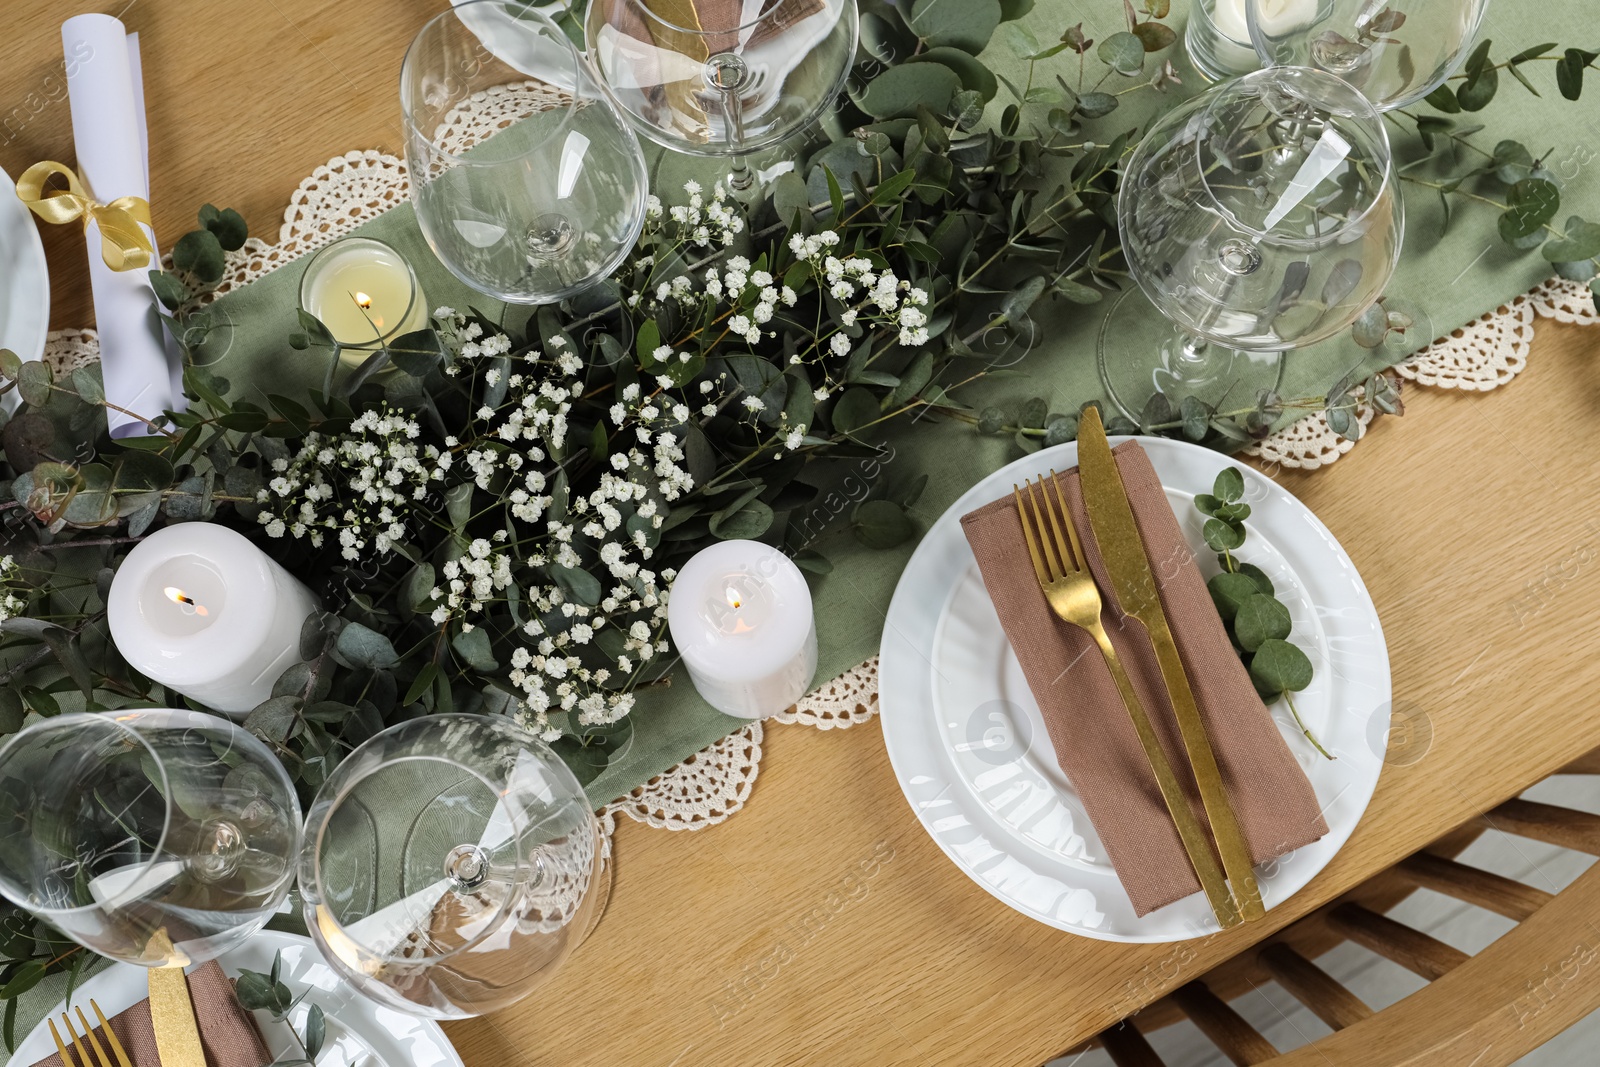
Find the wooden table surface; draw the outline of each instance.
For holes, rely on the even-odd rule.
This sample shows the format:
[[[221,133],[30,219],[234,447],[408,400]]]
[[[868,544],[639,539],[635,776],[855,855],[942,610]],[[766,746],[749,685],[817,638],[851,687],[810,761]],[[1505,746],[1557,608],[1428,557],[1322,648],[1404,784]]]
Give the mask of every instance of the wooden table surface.
[[[1397,707],[1432,724],[1432,747],[1419,760],[1386,768],[1366,818],[1323,875],[1257,927],[1178,946],[1114,946],[1053,931],[1008,910],[958,872],[921,830],[897,787],[875,723],[841,732],[776,726],[766,731],[760,779],[748,808],[724,825],[699,833],[669,833],[622,820],[614,894],[602,924],[561,975],[517,1008],[448,1029],[469,1067],[600,1065],[933,1064],[1036,1065],[1367,877],[1600,742],[1600,659],[1594,645],[1600,610],[1600,335],[1541,321],[1527,369],[1509,386],[1484,395],[1412,389],[1405,418],[1383,418],[1355,451],[1324,471],[1278,474],[1339,536],[1367,581],[1388,635]],[[400,149],[396,84],[404,46],[442,0],[115,0],[94,9],[120,15],[143,39],[157,233],[167,243],[192,226],[193,210],[206,200],[243,211],[255,235],[273,239],[290,191],[318,164],[350,148]],[[73,160],[58,24],[80,8],[37,0],[8,0],[0,54],[0,165],[13,175],[35,160]],[[64,227],[47,232],[55,329],[92,324],[81,233]]]

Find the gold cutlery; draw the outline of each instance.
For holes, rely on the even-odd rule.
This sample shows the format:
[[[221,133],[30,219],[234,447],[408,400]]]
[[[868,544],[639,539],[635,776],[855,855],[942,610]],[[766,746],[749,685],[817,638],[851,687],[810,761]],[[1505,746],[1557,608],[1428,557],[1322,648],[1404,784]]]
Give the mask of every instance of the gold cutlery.
[[[95,1002],[91,1002],[101,1028],[115,1055],[115,1062],[107,1053],[105,1048],[96,1037],[80,1006],[76,1010],[86,1038],[95,1055],[92,1062],[81,1043],[71,1018],[64,1010],[60,1019],[68,1032],[72,1048],[78,1053],[76,1061],[69,1053],[67,1047],[56,1028],[54,1020],[47,1020],[51,1033],[64,1067],[132,1067],[130,1059],[118,1040]]]
[[[151,1023],[162,1067],[207,1067],[184,971],[182,954],[174,947],[164,928],[151,938],[150,951],[171,962],[149,969],[149,995]]]
[[[1222,862],[1244,921],[1260,920],[1265,914],[1248,847],[1233,809],[1159,597],[1158,589],[1097,409],[1090,406],[1080,420],[1078,447],[1080,482],[1092,532],[1105,565],[1116,600],[1124,614],[1138,620],[1149,634]]]
[[[117,1067],[132,1067],[131,1060],[116,1035],[111,1028],[108,1021],[95,1000],[91,999],[90,1003],[96,1017],[99,1027],[106,1038],[113,1052]],[[79,1008],[80,1019],[82,1017],[81,1008]],[[85,1026],[87,1030],[87,1020]]]
[[[1088,570],[1078,534],[1053,470],[1047,483],[1026,482],[1026,505],[1023,491],[1013,486],[1017,510],[1037,579],[1053,612],[1061,619],[1088,632],[1098,646],[1115,683],[1192,866],[1222,927],[1236,926],[1240,920],[1223,873],[1214,856],[1207,835],[1193,811],[1160,744],[1153,727],[1101,622],[1102,600],[1092,575]],[[1045,485],[1054,487],[1055,503]]]

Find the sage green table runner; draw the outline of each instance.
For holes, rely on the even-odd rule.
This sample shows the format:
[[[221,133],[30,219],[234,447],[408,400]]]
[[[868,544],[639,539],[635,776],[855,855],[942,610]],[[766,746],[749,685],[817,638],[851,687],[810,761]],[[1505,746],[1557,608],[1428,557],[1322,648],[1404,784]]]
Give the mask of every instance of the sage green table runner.
[[[1436,190],[1402,182],[1407,220],[1405,251],[1391,291],[1411,301],[1432,317],[1427,337],[1442,335],[1531,287],[1551,273],[1537,253],[1514,254],[1498,239],[1495,211],[1480,204],[1455,204],[1451,228],[1442,236],[1444,213]],[[878,552],[857,544],[848,528],[849,498],[842,493],[823,497],[814,520],[822,535],[815,546],[834,562],[834,573],[814,582],[819,645],[819,684],[875,654],[893,587],[914,545]],[[230,321],[251,327],[216,339],[214,369],[229,381],[232,395],[255,398],[320,385],[328,365],[326,352],[294,352],[284,340],[295,330],[296,293],[305,261],[300,259],[224,298],[217,305]],[[1600,170],[1586,146],[1600,142],[1600,103],[1558,98],[1547,71],[1535,71],[1547,95],[1538,99],[1506,78],[1494,103],[1477,117],[1488,129],[1525,142],[1563,184],[1564,208],[1600,216]],[[1091,308],[1055,302],[1037,313],[1046,341],[1019,365],[1028,377],[975,385],[962,393],[969,405],[1015,404],[1030,396],[1044,397],[1051,411],[1069,412],[1101,393],[1095,366],[1096,332],[1109,300]],[[913,515],[923,529],[968,487],[1018,454],[1009,439],[978,436],[962,425],[927,422],[892,428],[887,461],[862,463],[860,477],[908,481],[924,473],[930,479]],[[588,787],[596,805],[621,795],[742,725],[704,705],[684,678],[677,685],[640,694],[630,749]],[[462,285],[432,256],[407,205],[362,226],[358,232],[388,241],[414,264],[431,305],[474,306],[493,316],[501,307]],[[1583,0],[1495,0],[1485,26],[1498,57],[1564,34],[1583,24]],[[1368,355],[1345,340],[1289,354],[1283,396],[1318,395]],[[1109,4],[1063,14],[1059,3],[1043,2],[1024,20],[1042,40],[1054,40],[1068,22],[1084,17],[1086,32],[1098,39],[1121,28],[1118,9]],[[1204,84],[1181,55],[1181,45],[1172,50],[1184,80],[1183,89],[1163,95],[1146,88],[1124,95],[1124,107],[1112,116],[1120,130],[1139,123]],[[1407,118],[1390,125],[1399,166],[1416,175],[1437,175],[1430,163],[1412,165],[1423,153]],[[670,204],[683,177],[705,173],[703,160],[663,159],[656,191]],[[1020,85],[1026,78],[1026,63],[1010,52],[1003,32],[984,57]],[[1075,55],[1042,62],[1035,83],[1076,68]]]

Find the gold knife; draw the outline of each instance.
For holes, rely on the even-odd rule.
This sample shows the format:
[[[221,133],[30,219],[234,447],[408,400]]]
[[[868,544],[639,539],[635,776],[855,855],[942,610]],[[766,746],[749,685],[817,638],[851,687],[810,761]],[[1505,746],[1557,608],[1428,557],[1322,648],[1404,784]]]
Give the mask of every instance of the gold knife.
[[[1136,526],[1131,507],[1097,409],[1090,406],[1081,417],[1078,439],[1080,484],[1093,533],[1121,611],[1140,621],[1150,636],[1181,735],[1227,875],[1244,921],[1260,920],[1265,913],[1248,848],[1225,789],[1218,766],[1161,603],[1156,582]]]
[[[184,974],[184,956],[173,946],[167,931],[163,928],[152,937],[149,947],[151,953],[170,960],[166,964],[149,970],[149,998],[151,1023],[161,1067],[208,1067],[200,1040],[192,1002]]]

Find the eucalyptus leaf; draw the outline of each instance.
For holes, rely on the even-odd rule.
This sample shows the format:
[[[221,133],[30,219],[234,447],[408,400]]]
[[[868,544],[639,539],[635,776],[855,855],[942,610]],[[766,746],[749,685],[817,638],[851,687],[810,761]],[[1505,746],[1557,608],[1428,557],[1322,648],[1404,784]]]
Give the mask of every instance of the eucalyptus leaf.
[[[905,511],[900,505],[887,500],[867,500],[857,509],[852,519],[852,531],[858,541],[870,548],[879,549],[894,548],[914,536],[915,528]]]
[[[337,652],[354,666],[372,669],[393,669],[401,663],[400,658],[389,638],[358,622],[350,622],[339,634],[335,644]]]
[[[1263,642],[1270,639],[1284,639],[1288,637],[1292,626],[1291,616],[1287,607],[1270,595],[1255,593],[1239,603],[1233,621],[1235,637],[1242,648],[1248,651],[1256,651]]]
[[[1554,216],[1560,205],[1560,192],[1553,182],[1540,178],[1527,178],[1513,184],[1506,193],[1508,208],[1499,218],[1498,227],[1501,235],[1507,242],[1527,237],[1538,231]]]
[[[479,626],[471,630],[458,632],[451,638],[451,646],[466,664],[473,669],[486,672],[496,670],[499,665],[495,657],[488,632]]]
[[[1266,639],[1256,648],[1249,664],[1249,671],[1258,688],[1277,693],[1300,691],[1310,685],[1314,675],[1312,663],[1299,648],[1283,639]]]
[[[949,67],[935,63],[909,63],[889,68],[872,80],[861,93],[858,102],[863,110],[877,118],[916,115],[918,108],[926,108],[938,115],[948,109],[955,94],[962,86],[960,77]],[[944,2],[940,6],[957,8],[961,5]]]
[[[1000,0],[914,0],[908,22],[911,29],[933,46],[951,46],[976,55],[984,49],[1002,17]]]
[[[1097,55],[1101,61],[1121,74],[1132,76],[1140,73],[1144,64],[1145,47],[1140,38],[1131,32],[1117,32],[1102,40],[1097,49]]]
[[[1241,606],[1253,597],[1261,595],[1261,590],[1249,576],[1241,573],[1226,571],[1213,576],[1206,584],[1219,614],[1225,622],[1233,622]]]
[[[880,417],[879,401],[868,388],[857,386],[846,390],[835,402],[831,414],[831,422],[835,432],[853,435]]]
[[[216,234],[208,230],[196,230],[186,234],[177,241],[172,250],[173,265],[179,270],[190,273],[201,282],[210,285],[220,281],[225,271],[225,251]]]

